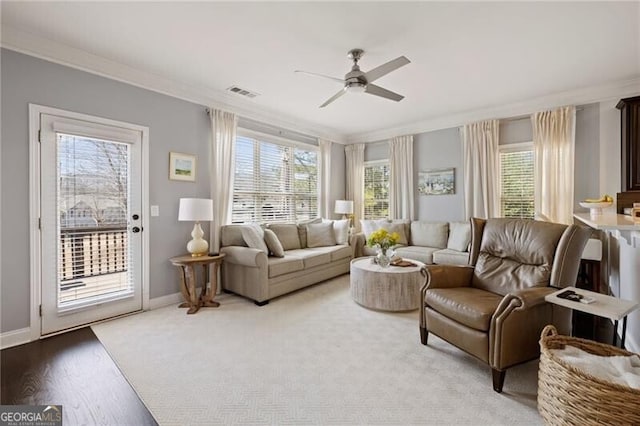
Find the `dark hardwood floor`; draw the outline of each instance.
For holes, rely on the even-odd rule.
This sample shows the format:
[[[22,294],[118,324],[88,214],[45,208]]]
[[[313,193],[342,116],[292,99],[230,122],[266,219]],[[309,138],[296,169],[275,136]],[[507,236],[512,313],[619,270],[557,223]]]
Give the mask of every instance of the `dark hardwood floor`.
[[[1,351],[0,373],[1,381],[1,392],[0,397],[2,405],[26,404],[30,405],[51,404],[61,404],[63,408],[63,425],[157,425],[157,423],[127,381],[90,328],[86,327],[78,330]]]

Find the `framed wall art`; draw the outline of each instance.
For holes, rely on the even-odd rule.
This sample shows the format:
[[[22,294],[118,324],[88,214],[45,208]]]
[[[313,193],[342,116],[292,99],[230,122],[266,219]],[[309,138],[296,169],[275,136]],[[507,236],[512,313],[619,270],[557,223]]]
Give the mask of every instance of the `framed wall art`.
[[[196,168],[196,156],[182,153],[170,152],[169,161],[169,179],[174,180],[195,182]]]
[[[423,195],[440,195],[455,194],[455,168],[448,168],[444,169],[430,169],[425,171],[419,172],[418,187],[419,193]]]

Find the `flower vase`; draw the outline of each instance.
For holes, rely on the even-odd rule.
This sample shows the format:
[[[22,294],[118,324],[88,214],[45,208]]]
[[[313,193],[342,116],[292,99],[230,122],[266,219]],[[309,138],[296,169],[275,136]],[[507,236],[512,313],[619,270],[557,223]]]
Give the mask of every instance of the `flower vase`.
[[[378,247],[378,251],[377,253],[376,260],[379,266],[386,268],[390,265],[393,254],[391,249]]]

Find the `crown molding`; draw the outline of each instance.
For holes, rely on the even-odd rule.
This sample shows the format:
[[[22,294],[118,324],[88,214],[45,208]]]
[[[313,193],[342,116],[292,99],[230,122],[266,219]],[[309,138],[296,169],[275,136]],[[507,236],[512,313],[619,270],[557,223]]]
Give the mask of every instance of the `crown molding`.
[[[208,107],[225,110],[253,120],[311,136],[324,138],[340,143],[345,143],[345,136],[330,128],[306,121],[284,116],[282,113],[259,106],[247,105],[246,101],[237,98],[233,95],[209,88],[185,84],[108,59],[85,51],[25,32],[14,27],[3,25],[0,40],[1,47],[100,76]]]
[[[181,83],[152,73],[140,70],[106,58],[19,30],[3,24],[0,45],[4,48],[77,69],[180,99],[205,106],[229,111],[246,118],[273,126],[314,137],[328,139],[341,144],[364,143],[385,140],[400,135],[421,133],[460,126],[468,123],[487,119],[516,117],[529,115],[535,112],[565,105],[581,105],[640,94],[640,76],[630,79],[550,94],[519,102],[443,115],[384,129],[346,135],[328,127],[286,116],[279,112],[258,106],[248,105],[245,101],[234,96],[214,89]]]
[[[346,138],[346,144],[363,143],[384,140],[400,135],[425,133],[425,132],[461,126],[465,124],[477,121],[491,119],[503,119],[512,117],[527,116],[533,113],[566,105],[582,105],[627,97],[640,94],[640,77],[617,81],[595,86],[559,92],[523,101],[495,107],[490,107],[435,117],[396,127],[349,135]]]

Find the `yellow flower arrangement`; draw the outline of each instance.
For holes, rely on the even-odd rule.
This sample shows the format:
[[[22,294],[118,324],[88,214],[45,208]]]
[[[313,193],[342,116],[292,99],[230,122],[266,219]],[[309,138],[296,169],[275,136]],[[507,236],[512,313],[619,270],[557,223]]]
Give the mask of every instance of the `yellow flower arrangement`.
[[[397,232],[389,233],[385,228],[381,228],[371,233],[367,241],[367,245],[371,247],[378,246],[385,252],[391,247],[397,244],[400,236]]]

